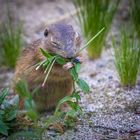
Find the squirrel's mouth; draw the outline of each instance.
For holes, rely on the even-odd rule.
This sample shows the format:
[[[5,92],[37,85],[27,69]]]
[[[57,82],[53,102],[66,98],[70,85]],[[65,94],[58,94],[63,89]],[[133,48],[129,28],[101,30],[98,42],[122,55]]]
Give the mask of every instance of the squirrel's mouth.
[[[75,51],[71,50],[70,49],[66,55],[66,58],[71,59],[75,57],[76,53]]]

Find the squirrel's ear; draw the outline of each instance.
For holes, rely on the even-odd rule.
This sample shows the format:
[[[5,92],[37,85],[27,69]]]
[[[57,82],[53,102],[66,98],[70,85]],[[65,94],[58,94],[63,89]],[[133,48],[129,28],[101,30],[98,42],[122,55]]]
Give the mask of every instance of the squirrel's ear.
[[[45,37],[49,36],[48,35],[48,29],[45,29],[44,34]]]
[[[80,34],[76,32],[75,35],[76,46],[79,47],[81,46],[81,41],[82,43],[81,38]]]
[[[75,38],[76,38],[80,36],[78,32],[75,32]]]

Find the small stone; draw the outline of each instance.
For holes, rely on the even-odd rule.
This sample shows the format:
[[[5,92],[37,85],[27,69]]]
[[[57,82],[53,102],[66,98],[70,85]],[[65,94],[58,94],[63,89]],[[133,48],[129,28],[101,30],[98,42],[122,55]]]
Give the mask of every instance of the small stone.
[[[96,76],[97,75],[96,71],[95,73],[91,73],[89,76],[92,78]]]
[[[108,79],[113,79],[113,76],[108,76]]]
[[[99,64],[98,66],[99,68],[103,68],[104,66],[104,64]]]
[[[57,135],[56,132],[52,131],[48,131],[48,133],[47,134],[52,137],[55,137]]]

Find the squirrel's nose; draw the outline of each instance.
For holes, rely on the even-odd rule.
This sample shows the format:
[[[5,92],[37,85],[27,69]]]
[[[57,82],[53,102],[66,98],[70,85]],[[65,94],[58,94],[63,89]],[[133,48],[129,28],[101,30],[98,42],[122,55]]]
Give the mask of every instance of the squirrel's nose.
[[[75,51],[70,51],[70,49],[67,55],[67,58],[73,58],[75,53],[73,52]]]

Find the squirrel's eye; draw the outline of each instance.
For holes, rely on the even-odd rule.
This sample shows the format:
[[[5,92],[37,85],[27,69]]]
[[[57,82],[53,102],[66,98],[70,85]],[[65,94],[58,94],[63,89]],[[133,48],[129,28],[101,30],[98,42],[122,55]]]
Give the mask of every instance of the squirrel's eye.
[[[49,36],[48,35],[48,31],[49,30],[45,29],[44,34],[45,37]]]

